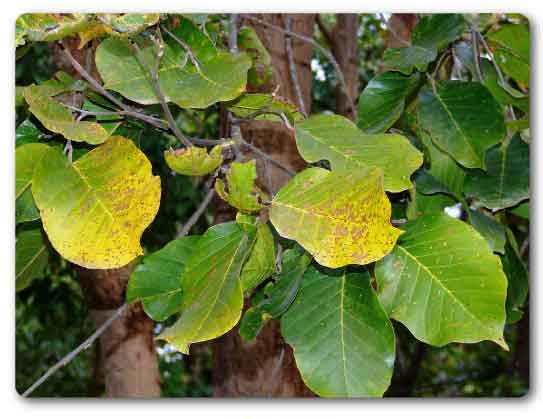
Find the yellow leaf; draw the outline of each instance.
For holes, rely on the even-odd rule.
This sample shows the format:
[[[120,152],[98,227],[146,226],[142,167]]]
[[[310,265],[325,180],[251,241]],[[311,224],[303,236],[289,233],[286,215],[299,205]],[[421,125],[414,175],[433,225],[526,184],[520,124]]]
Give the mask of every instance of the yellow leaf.
[[[67,139],[75,141],[83,141],[92,144],[101,144],[109,137],[109,133],[98,123],[85,121],[76,122],[70,110],[59,102],[48,96],[50,92],[49,88],[46,89],[41,86],[30,85],[24,89],[23,94],[31,112],[50,131],[61,134]]]
[[[271,221],[281,236],[295,240],[309,252],[319,264],[332,268],[336,268],[351,264],[363,265],[380,259],[390,252],[401,232],[390,224],[391,206],[383,188],[383,176],[380,169],[374,168],[343,174],[328,171],[321,168],[309,168],[300,173],[281,189],[272,201],[270,216]]]
[[[217,145],[208,153],[207,149],[200,147],[191,147],[174,150],[168,150],[164,152],[164,155],[166,162],[171,169],[177,173],[184,175],[195,176],[202,176],[210,173],[219,167],[223,160],[221,150],[222,152],[223,145]]]
[[[143,253],[140,243],[140,237],[157,213],[160,201],[160,178],[152,175],[151,165],[143,153],[128,139],[115,135],[102,145],[89,152],[72,164],[66,158],[58,148],[52,148],[48,151],[35,169],[32,182],[32,192],[37,206],[40,212],[44,228],[54,248],[66,259],[83,267],[101,269],[121,267]]]

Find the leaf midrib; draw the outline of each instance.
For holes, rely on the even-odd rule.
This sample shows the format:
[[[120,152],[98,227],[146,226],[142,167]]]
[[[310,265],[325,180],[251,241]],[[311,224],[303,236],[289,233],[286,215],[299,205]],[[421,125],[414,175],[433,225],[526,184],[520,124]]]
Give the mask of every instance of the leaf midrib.
[[[475,149],[464,132],[461,128],[449,109],[437,91],[435,91],[435,96],[453,123],[458,132],[460,133],[472,152],[479,164],[483,164],[484,165],[477,153]]]
[[[443,284],[433,273],[430,269],[419,260],[416,256],[411,253],[404,247],[398,244],[397,247],[405,253],[409,257],[429,275],[431,279],[435,281],[439,286],[442,289],[450,296],[453,301],[459,305],[462,309],[464,311],[480,325],[480,326],[488,331],[492,332],[491,335],[494,335],[493,330],[488,328],[483,322],[470,311],[467,308],[454,294],[454,293],[445,286]]]

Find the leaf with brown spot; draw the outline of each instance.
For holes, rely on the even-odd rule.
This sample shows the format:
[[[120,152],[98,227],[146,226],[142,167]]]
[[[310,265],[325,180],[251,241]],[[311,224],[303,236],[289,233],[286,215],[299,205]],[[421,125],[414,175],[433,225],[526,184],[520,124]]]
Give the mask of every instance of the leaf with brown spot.
[[[139,240],[143,232],[155,217],[160,203],[160,178],[152,175],[151,165],[143,153],[129,140],[123,137],[115,136],[71,164],[58,148],[51,148],[43,157],[34,172],[32,180],[32,193],[41,216],[44,228],[54,248],[67,260],[87,268],[102,269],[122,267],[143,253]]]
[[[270,220],[281,236],[295,240],[301,245],[322,265],[335,268],[351,264],[363,265],[380,259],[390,252],[401,232],[390,224],[391,205],[384,191],[382,172],[376,168],[361,170],[346,174],[332,172],[319,168],[309,168],[300,173],[278,192],[272,202],[270,213]]]

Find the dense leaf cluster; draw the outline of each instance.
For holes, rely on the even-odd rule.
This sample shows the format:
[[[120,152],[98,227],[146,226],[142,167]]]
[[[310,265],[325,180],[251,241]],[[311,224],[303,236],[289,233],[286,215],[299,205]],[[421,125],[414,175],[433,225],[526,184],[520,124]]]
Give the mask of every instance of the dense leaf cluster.
[[[525,22],[472,21],[470,16],[446,14],[421,17],[407,46],[384,51],[385,71],[373,78],[359,96],[357,122],[329,113],[305,117],[296,107],[273,94],[246,94],[247,79],[254,85],[268,82],[271,72],[271,59],[253,29],[246,27],[237,34],[241,52],[227,50],[222,23],[188,16],[85,14],[81,15],[22,15],[17,22],[17,45],[43,41],[56,41],[78,34],[82,45],[101,37],[94,59],[107,94],[60,71],[50,80],[21,88],[21,103],[32,116],[17,127],[16,170],[16,223],[40,220],[42,226],[17,232],[17,290],[23,289],[42,272],[53,249],[70,262],[89,268],[105,269],[123,266],[143,253],[139,239],[159,211],[162,187],[146,154],[133,141],[119,134],[138,118],[168,130],[168,121],[156,116],[170,103],[187,110],[207,108],[221,102],[236,118],[270,120],[294,130],[297,148],[309,167],[297,174],[271,198],[256,185],[256,161],[239,158],[240,138],[216,140],[210,150],[197,144],[163,152],[165,163],[180,176],[209,176],[219,197],[238,210],[237,220],[212,226],[202,234],[176,238],[157,251],[146,255],[134,270],[127,289],[128,302],[141,301],[148,315],[159,322],[178,314],[178,320],[158,336],[186,354],[191,344],[220,337],[239,323],[243,339],[254,339],[268,318],[280,319],[283,337],[293,348],[298,368],[307,386],[319,395],[341,397],[381,396],[391,383],[396,349],[392,319],[402,322],[418,340],[433,345],[490,340],[507,349],[503,334],[505,323],[519,320],[527,293],[527,273],[516,238],[507,221],[509,217],[528,218],[529,180],[529,130],[528,117],[529,33]],[[456,204],[466,216],[453,218],[443,211]],[[251,307],[243,314],[244,297],[251,297]]]

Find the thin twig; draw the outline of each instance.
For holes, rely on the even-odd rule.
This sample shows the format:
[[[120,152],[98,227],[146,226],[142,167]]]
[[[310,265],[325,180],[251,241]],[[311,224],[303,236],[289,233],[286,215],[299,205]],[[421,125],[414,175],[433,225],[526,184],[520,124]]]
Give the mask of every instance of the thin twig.
[[[136,58],[144,70],[148,72],[150,76],[149,81],[162,108],[168,122],[169,127],[177,139],[187,147],[193,146],[182,133],[176,123],[170,110],[164,95],[160,87],[158,75],[158,68],[163,52],[163,46],[159,45],[159,50],[156,58],[158,62],[154,68],[149,68],[149,65],[145,61],[141,54],[141,50],[137,43],[133,42],[131,44],[135,52]]]
[[[63,48],[63,52],[69,60],[73,67],[90,85],[93,90],[105,97],[120,108],[122,109],[122,113],[127,116],[131,116],[135,118],[140,119],[154,126],[165,130],[167,127],[161,120],[139,112],[120,101],[112,95],[77,62],[66,47],[61,44]]]
[[[196,69],[198,73],[202,73],[199,61],[190,47],[187,43],[178,37],[166,28],[164,26],[163,30],[170,36],[186,51],[187,55]]]
[[[95,79],[87,72],[71,54],[61,41],[62,50],[74,68],[91,86],[91,88],[104,96],[113,103],[119,107],[124,110],[131,110],[130,108],[112,95]]]
[[[348,100],[351,109],[356,109],[354,101],[350,95],[346,81],[340,66],[331,52],[312,38],[296,32],[288,30],[247,14],[240,15],[245,19],[253,21],[261,25],[282,33],[296,38],[311,44],[317,49],[330,61],[334,68],[339,82]]]
[[[290,34],[285,37],[285,46],[290,72],[291,79],[297,99],[299,107],[300,112],[306,117],[307,116],[305,108],[305,104],[303,98],[300,84],[299,83],[296,66],[293,55],[292,38]],[[292,31],[292,16],[287,14],[286,21],[286,30]]]
[[[196,210],[187,221],[183,226],[177,237],[182,237],[188,234],[189,232],[199,219],[206,209],[212,200],[215,195],[215,189],[212,187],[210,187],[206,195]]]
[[[472,28],[471,32],[471,36],[473,55],[474,59],[475,69],[476,76],[479,82],[483,83],[483,77],[480,66],[480,54],[478,46],[477,38],[477,34],[476,30]]]
[[[169,130],[169,126],[166,122],[162,120],[140,112],[134,111],[127,111],[123,110],[113,111],[90,111],[83,109],[67,104],[63,103],[63,105],[73,111],[79,113],[78,120],[80,120],[88,116],[127,116],[139,119],[152,125],[160,129]]]
[[[23,398],[28,396],[58,370],[65,366],[75,358],[78,354],[87,349],[93,344],[95,340],[101,336],[109,327],[114,321],[120,317],[128,306],[126,303],[125,303],[115,311],[113,315],[109,318],[88,338],[76,348],[50,368],[22,394]]]
[[[245,146],[252,150],[254,153],[267,160],[274,165],[282,170],[290,176],[295,176],[296,172],[285,166],[281,163],[273,158],[263,151],[252,144],[246,141],[242,137],[235,140],[237,140]]]
[[[504,88],[508,85],[503,74],[495,59],[494,55],[483,36],[479,31],[475,31],[478,37],[486,51],[489,56],[498,76],[499,84]],[[517,120],[512,105],[509,105],[508,108],[512,120]]]

